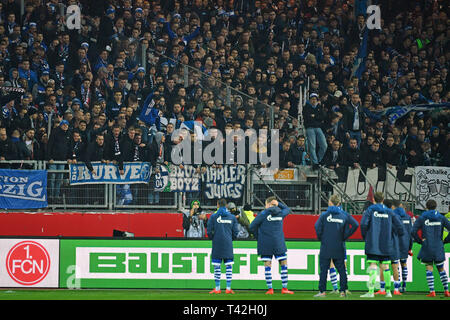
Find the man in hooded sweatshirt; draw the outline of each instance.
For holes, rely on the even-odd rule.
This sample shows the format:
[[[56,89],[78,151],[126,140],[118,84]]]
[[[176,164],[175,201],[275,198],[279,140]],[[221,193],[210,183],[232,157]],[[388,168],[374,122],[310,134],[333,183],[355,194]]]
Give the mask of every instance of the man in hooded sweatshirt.
[[[444,289],[444,297],[450,297],[450,294],[448,288],[448,277],[444,268],[445,256],[444,243],[442,239],[443,231],[445,227],[448,231],[450,228],[450,221],[436,210],[437,206],[436,200],[427,200],[426,206],[427,210],[420,215],[415,222],[412,228],[411,234],[415,242],[421,244],[421,248],[417,257],[417,259],[426,265],[426,277],[430,292],[427,296],[432,297],[436,296],[434,284],[433,268],[435,264],[439,273],[440,279]],[[422,237],[419,237],[418,231],[422,230]]]
[[[212,246],[211,261],[214,268],[215,288],[209,294],[217,294],[221,293],[220,285],[221,271],[221,266],[223,260],[226,268],[226,294],[234,294],[234,292],[231,288],[232,274],[232,267],[234,258],[232,241],[236,238],[239,232],[238,227],[238,223],[236,217],[227,210],[227,203],[225,199],[220,199],[218,202],[218,210],[208,219],[207,226],[207,235],[212,241]]]
[[[287,252],[283,229],[283,220],[292,210],[284,204],[278,202],[275,197],[268,197],[265,202],[265,209],[254,219],[249,228],[257,240],[257,252],[258,254],[264,262],[265,270],[265,277],[268,288],[267,294],[273,294],[271,265],[273,256],[279,261],[281,268],[282,294],[293,294],[293,292],[287,289],[288,279]]]
[[[399,218],[392,210],[383,204],[384,196],[382,192],[376,192],[374,195],[375,204],[371,205],[364,213],[360,223],[361,233],[365,243],[365,253],[367,257],[369,278],[368,287],[369,291],[360,297],[369,298],[374,298],[375,281],[377,277],[378,266],[380,263],[384,278],[386,291],[386,297],[393,297],[390,291],[391,287],[391,269],[390,271],[391,258],[395,252],[393,235],[401,236],[405,233],[402,223]]]
[[[316,234],[321,244],[319,256],[320,262],[320,269],[319,292],[315,297],[325,297],[326,286],[328,270],[332,260],[340,276],[340,296],[345,298],[347,289],[347,274],[345,264],[346,251],[345,248],[345,242],[357,229],[359,224],[352,216],[339,207],[341,201],[338,195],[332,195],[329,200],[327,211],[321,214],[315,225]]]

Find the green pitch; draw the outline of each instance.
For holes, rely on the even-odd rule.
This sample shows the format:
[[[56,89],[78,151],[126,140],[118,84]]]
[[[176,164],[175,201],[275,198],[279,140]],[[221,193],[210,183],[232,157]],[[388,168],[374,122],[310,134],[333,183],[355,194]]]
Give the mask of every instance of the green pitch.
[[[315,298],[312,296],[318,292],[304,291],[297,291],[292,295],[282,295],[277,289],[272,297],[265,295],[265,290],[236,290],[234,295],[225,294],[224,291],[219,295],[214,295],[208,294],[209,290],[190,290],[158,289],[138,289],[134,290],[114,289],[107,290],[103,289],[81,289],[77,290],[57,289],[2,289],[0,292],[0,300],[235,300],[239,301],[248,300],[367,300],[374,300],[378,301],[391,300],[436,300],[449,299],[444,297],[442,292],[437,292],[436,298],[430,298],[426,297],[426,293],[418,293],[408,292],[400,296],[394,296],[391,298],[386,298],[382,296],[377,296],[373,299],[365,299],[359,297],[363,292],[353,292],[344,299],[334,294],[329,294],[323,298]]]

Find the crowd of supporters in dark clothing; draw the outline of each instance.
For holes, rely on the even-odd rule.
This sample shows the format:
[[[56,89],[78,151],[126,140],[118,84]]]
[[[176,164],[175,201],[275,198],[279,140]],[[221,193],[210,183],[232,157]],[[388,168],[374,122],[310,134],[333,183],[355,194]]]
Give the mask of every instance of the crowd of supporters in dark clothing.
[[[450,166],[449,107],[433,108],[429,111],[409,112],[394,123],[378,114],[389,107],[425,104],[445,104],[450,98],[448,69],[450,60],[448,1],[380,1],[382,29],[367,30],[365,11],[357,6],[363,1],[318,0],[284,1],[249,0],[171,0],[159,1],[125,0],[66,1],[56,0],[26,0],[23,16],[17,1],[0,0],[0,85],[1,99],[0,160],[84,161],[92,171],[91,161],[116,161],[122,171],[123,161],[150,161],[153,165],[170,162],[171,133],[185,121],[199,120],[208,130],[247,129],[268,129],[273,114],[273,128],[280,130],[280,168],[302,165],[324,166],[328,168],[437,165]],[[67,29],[66,17],[61,14],[68,5],[78,5],[81,10],[81,29]],[[146,123],[140,116],[144,101],[152,93],[158,125]],[[307,103],[299,105],[300,93],[306,86],[308,90]],[[224,93],[227,85],[233,88],[231,100]]]

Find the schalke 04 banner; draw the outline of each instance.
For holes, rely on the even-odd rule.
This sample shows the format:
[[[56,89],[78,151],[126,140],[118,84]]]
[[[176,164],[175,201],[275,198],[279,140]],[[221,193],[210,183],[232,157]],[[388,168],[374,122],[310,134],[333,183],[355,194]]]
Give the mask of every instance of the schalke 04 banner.
[[[416,185],[416,208],[423,210],[426,210],[426,202],[431,199],[435,200],[437,204],[437,211],[447,213],[450,205],[450,167],[445,167],[423,166],[419,166],[415,167]]]
[[[74,164],[69,164],[70,178],[70,185],[97,184],[127,184],[148,183],[150,178],[151,170],[151,164],[146,162],[125,162],[123,175],[120,174],[118,166],[113,164],[107,164],[99,162],[93,162],[92,165],[94,170],[94,174],[91,174],[84,163]]]
[[[44,208],[48,206],[47,197],[47,172],[44,170],[22,170],[0,169],[0,208],[5,209],[29,209]]]

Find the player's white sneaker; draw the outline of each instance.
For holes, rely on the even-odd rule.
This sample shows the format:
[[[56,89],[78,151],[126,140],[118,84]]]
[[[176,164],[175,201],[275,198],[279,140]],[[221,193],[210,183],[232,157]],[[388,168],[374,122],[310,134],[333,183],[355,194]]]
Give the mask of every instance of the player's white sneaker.
[[[326,297],[326,293],[324,292],[320,292],[315,295],[313,296],[318,298],[322,298]]]
[[[385,297],[388,298],[392,298],[392,294],[391,291],[387,291]]]
[[[334,290],[330,292],[330,294],[334,294],[338,295],[339,293],[339,291],[338,290]]]
[[[360,296],[360,297],[365,298],[373,298],[375,297],[374,293],[367,292],[367,293]]]

